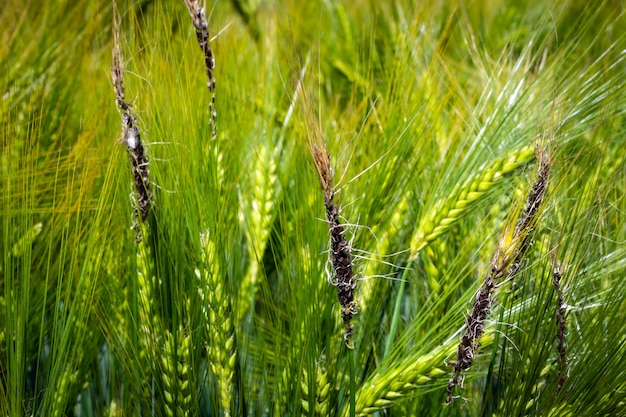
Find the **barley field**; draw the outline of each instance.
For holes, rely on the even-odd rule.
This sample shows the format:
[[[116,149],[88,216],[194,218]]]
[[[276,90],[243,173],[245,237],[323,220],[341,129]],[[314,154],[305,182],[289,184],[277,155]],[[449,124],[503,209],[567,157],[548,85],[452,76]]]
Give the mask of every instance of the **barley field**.
[[[626,5],[624,1],[449,0],[445,1],[297,0],[111,0],[71,1],[3,0],[0,17],[0,416],[141,416],[626,416]]]

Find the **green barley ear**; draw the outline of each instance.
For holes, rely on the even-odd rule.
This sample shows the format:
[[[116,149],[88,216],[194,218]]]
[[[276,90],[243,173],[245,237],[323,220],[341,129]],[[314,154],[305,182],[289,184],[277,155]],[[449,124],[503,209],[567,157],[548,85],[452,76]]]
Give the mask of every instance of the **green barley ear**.
[[[490,311],[493,300],[493,295],[499,286],[515,277],[522,263],[524,257],[530,245],[531,237],[540,213],[540,208],[548,186],[551,164],[551,159],[547,150],[541,150],[538,145],[535,152],[538,160],[538,169],[536,178],[529,192],[525,205],[514,227],[505,226],[491,262],[490,268],[479,289],[474,302],[472,311],[466,321],[466,329],[458,346],[456,360],[449,363],[453,370],[453,374],[449,381],[447,389],[447,403],[451,402],[456,397],[452,394],[456,386],[462,386],[462,373],[470,368],[481,342],[481,337],[484,332],[484,323]]]
[[[445,343],[440,345],[426,354],[414,354],[407,357],[401,364],[391,367],[382,367],[369,378],[361,387],[357,394],[356,407],[356,416],[363,416],[381,412],[402,400],[413,395],[420,390],[431,390],[445,385],[445,378],[446,372],[444,368],[445,359],[453,354],[456,349],[456,343],[452,338]],[[485,330],[482,340],[483,346],[491,346],[495,339],[495,329],[491,327]],[[349,416],[347,408],[341,415]]]
[[[142,380],[139,394],[144,404],[148,404],[153,396],[150,388],[154,381],[154,376],[158,368],[158,359],[161,355],[155,355],[162,343],[162,334],[160,330],[163,326],[159,319],[155,305],[156,283],[156,270],[155,259],[152,249],[146,240],[142,240],[137,245],[135,258],[136,262],[137,314],[136,323],[128,323],[137,327],[137,345],[138,356],[135,362],[137,369],[135,370]],[[141,228],[139,232],[145,232],[147,228]]]
[[[266,249],[270,233],[270,228],[274,215],[274,204],[277,194],[277,183],[276,162],[273,154],[270,150],[268,145],[262,145],[258,149],[253,168],[251,172],[252,179],[249,191],[241,195],[242,205],[240,212],[241,220],[244,225],[247,241],[250,247],[250,263],[247,271],[240,285],[239,298],[237,310],[238,321],[241,321],[248,313],[254,301],[258,280],[264,275],[260,269],[261,261]]]
[[[191,354],[190,356],[191,339],[191,335],[184,335],[184,330],[181,326],[178,330],[178,340],[176,341],[174,335],[166,329],[165,342],[161,359],[162,378],[164,386],[165,411],[168,417],[180,417],[189,415],[191,408],[191,386],[190,381],[191,377],[190,372]]]
[[[200,298],[203,302],[201,308],[208,334],[208,341],[206,349],[209,366],[217,381],[216,390],[220,407],[225,415],[230,417],[233,404],[233,395],[236,391],[236,386],[234,381],[235,369],[237,362],[234,326],[230,301],[225,286],[225,278],[218,260],[215,243],[206,234],[201,236],[202,254],[202,266],[195,271],[199,283],[198,288]]]
[[[43,223],[39,222],[31,227],[13,246],[11,252],[14,257],[18,257],[22,255],[29,247],[31,247],[34,241],[41,232],[43,227]],[[2,272],[1,266],[0,268],[0,272]]]
[[[320,417],[329,415],[329,405],[331,386],[327,372],[323,364],[317,363],[315,369],[315,375],[311,375],[303,368],[303,376],[301,380],[302,401],[302,407],[305,412],[309,413],[309,415],[320,416]],[[314,400],[312,404],[308,401],[311,397],[309,394],[309,387],[314,387],[315,389],[313,396]]]
[[[421,220],[416,233],[412,239],[410,248],[411,260],[415,260],[420,251],[431,242],[451,229],[455,224],[472,210],[475,204],[481,200],[494,186],[506,176],[532,160],[534,152],[532,147],[525,147],[503,158],[498,159],[488,166],[483,166],[478,173],[467,180],[461,185],[456,187],[450,192],[449,197],[436,203]]]

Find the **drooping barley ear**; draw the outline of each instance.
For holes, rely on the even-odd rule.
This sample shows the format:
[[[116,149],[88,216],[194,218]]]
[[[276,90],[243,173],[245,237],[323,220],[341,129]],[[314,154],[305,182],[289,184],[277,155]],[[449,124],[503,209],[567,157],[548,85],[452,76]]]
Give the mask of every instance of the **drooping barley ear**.
[[[411,241],[411,260],[415,260],[421,250],[431,242],[448,231],[468,213],[470,213],[475,204],[488,194],[490,190],[507,175],[512,173],[523,165],[532,160],[534,153],[531,146],[513,152],[505,157],[498,159],[489,165],[480,168],[477,174],[471,177],[459,186],[455,187],[446,199],[440,201],[421,219],[416,232]]]
[[[333,172],[331,166],[330,157],[324,144],[320,142],[311,144],[310,148],[324,195],[324,201],[327,221],[329,226],[331,245],[330,259],[336,279],[329,282],[336,288],[339,302],[342,308],[341,315],[345,327],[344,340],[348,348],[352,350],[353,346],[349,339],[354,331],[354,327],[351,323],[352,318],[356,315],[356,303],[354,299],[354,291],[356,287],[356,281],[353,276],[351,256],[351,249],[344,236],[344,227],[339,220],[339,209],[334,200],[335,191],[333,187]]]
[[[490,311],[495,290],[503,283],[512,279],[517,273],[527,250],[530,244],[531,236],[538,218],[539,209],[545,195],[548,186],[551,161],[548,151],[537,146],[535,152],[539,167],[536,178],[529,192],[525,206],[519,216],[513,231],[508,226],[504,229],[491,262],[490,269],[478,291],[471,313],[466,320],[466,329],[463,334],[457,350],[457,359],[447,364],[453,368],[453,374],[449,381],[447,389],[447,403],[451,403],[454,398],[453,392],[456,386],[462,386],[462,373],[472,366],[476,352],[480,345],[480,339],[484,331],[484,323]]]
[[[214,76],[215,60],[209,41],[209,36],[208,23],[206,19],[205,9],[199,5],[198,0],[184,0],[192,19],[198,44],[204,55],[205,67],[208,80],[207,84],[211,97],[209,106],[211,130],[212,138],[215,139],[217,135],[217,124],[216,126],[217,114],[215,108],[215,80]]]
[[[219,405],[225,416],[230,416],[233,405],[233,394],[237,392],[234,379],[237,362],[237,351],[231,306],[225,285],[223,273],[218,262],[215,244],[206,233],[201,236],[202,254],[202,266],[195,271],[199,282],[198,290],[200,298],[203,302],[201,307],[208,333],[209,338],[207,346],[207,359],[212,372],[217,380],[217,387],[216,392],[218,397]]]
[[[446,372],[444,364],[445,358],[453,354],[456,349],[456,343],[452,338],[443,344],[436,347],[426,354],[416,354],[408,356],[399,366],[382,367],[371,376],[369,380],[362,384],[357,394],[356,405],[356,416],[370,415],[391,407],[404,399],[409,398],[421,389],[432,389],[445,385],[445,378]],[[483,346],[491,346],[495,339],[495,328],[491,326],[486,328],[482,340]],[[347,406],[340,415],[347,417],[350,413]]]
[[[560,367],[559,372],[559,377],[555,394],[557,396],[559,395],[567,379],[567,354],[565,345],[566,339],[566,309],[561,286],[561,282],[563,275],[563,270],[560,262],[556,261],[554,255],[551,259],[553,271],[553,285],[557,295],[557,303],[556,320],[557,332],[556,336],[557,340],[558,362]]]
[[[113,34],[112,63],[111,70],[113,85],[116,96],[116,102],[119,109],[122,122],[122,130],[121,139],[129,155],[133,176],[133,207],[135,216],[140,222],[144,222],[147,218],[150,210],[151,198],[149,175],[149,161],[143,146],[140,135],[140,130],[131,111],[131,106],[125,99],[125,91],[123,82],[124,72],[124,66],[119,35],[119,25],[116,14],[114,1]],[[137,235],[137,241],[141,241],[141,227]]]

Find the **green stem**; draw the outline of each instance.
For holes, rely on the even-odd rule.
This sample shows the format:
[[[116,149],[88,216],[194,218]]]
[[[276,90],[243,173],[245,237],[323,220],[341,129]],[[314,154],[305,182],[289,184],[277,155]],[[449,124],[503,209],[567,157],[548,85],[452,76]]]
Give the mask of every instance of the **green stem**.
[[[355,372],[355,351],[353,348],[352,350],[348,350],[349,360],[350,385],[349,402],[350,400],[350,417],[356,417],[356,395]]]
[[[384,358],[386,358],[390,352],[398,325],[400,315],[400,311],[405,288],[407,279],[408,271],[412,268],[412,264],[413,263],[409,262],[406,267],[403,271],[401,276],[400,285],[396,298],[392,318],[390,329],[386,340],[384,354]]]
[[[482,415],[486,415],[486,411],[488,406],[488,402],[493,401],[496,405],[498,400],[497,398],[491,398],[491,394],[493,394],[492,384],[492,380],[494,372],[494,366],[498,350],[500,334],[502,333],[500,323],[505,323],[504,316],[505,309],[501,310],[498,320],[498,325],[495,332],[495,338],[493,344],[494,348],[492,350],[491,358],[489,363],[486,381],[483,391],[481,410],[482,410]],[[502,347],[502,361],[504,360],[506,353],[506,337]],[[505,296],[503,305],[508,305],[509,292]]]

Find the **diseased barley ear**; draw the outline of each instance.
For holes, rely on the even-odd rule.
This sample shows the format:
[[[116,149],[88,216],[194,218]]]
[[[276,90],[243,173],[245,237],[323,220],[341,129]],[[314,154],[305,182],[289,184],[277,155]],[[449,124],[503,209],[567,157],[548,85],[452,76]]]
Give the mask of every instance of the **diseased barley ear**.
[[[334,174],[331,163],[331,159],[323,139],[322,131],[313,111],[309,106],[309,102],[306,90],[302,88],[302,100],[304,108],[304,116],[307,133],[306,141],[313,160],[324,197],[325,213],[330,235],[330,261],[335,279],[329,279],[330,284],[337,289],[337,297],[341,307],[341,317],[344,323],[344,342],[349,349],[353,349],[354,345],[350,342],[350,337],[354,332],[354,326],[351,321],[357,313],[355,297],[356,281],[353,274],[353,268],[350,243],[344,237],[345,228],[340,219],[339,208],[334,200],[335,196],[335,190],[333,182]]]
[[[203,53],[204,57],[205,67],[208,80],[207,84],[211,97],[209,105],[210,122],[212,138],[215,139],[217,135],[217,113],[215,109],[215,88],[216,82],[214,77],[215,61],[214,55],[211,47],[209,43],[209,34],[208,25],[204,8],[202,8],[197,0],[184,0],[192,19],[198,44]]]
[[[547,189],[551,165],[550,155],[547,150],[541,149],[537,146],[535,152],[539,165],[536,178],[531,187],[524,207],[512,231],[507,225],[502,232],[497,248],[492,258],[490,269],[478,291],[474,302],[472,311],[466,320],[466,329],[458,346],[456,360],[447,364],[454,369],[447,387],[447,403],[451,403],[455,397],[453,393],[456,386],[462,387],[463,377],[463,372],[468,370],[473,363],[477,351],[480,346],[480,339],[484,332],[484,324],[493,304],[493,294],[499,286],[515,277],[522,263],[524,257],[530,245],[532,235],[538,218],[539,210]]]
[[[354,332],[354,325],[350,323],[357,313],[354,297],[354,291],[356,287],[356,281],[353,275],[350,245],[344,237],[344,228],[339,218],[339,209],[334,200],[335,192],[333,186],[333,172],[331,166],[330,157],[323,143],[315,143],[310,147],[318,174],[319,179],[324,195],[324,201],[327,221],[329,226],[331,246],[330,259],[335,278],[329,282],[336,288],[338,300],[341,306],[341,316],[345,326],[344,339],[346,345],[350,350],[354,347],[349,338]]]
[[[140,130],[137,125],[135,116],[131,113],[131,106],[125,99],[125,90],[123,82],[124,72],[123,58],[119,36],[119,24],[114,8],[113,25],[113,42],[111,71],[114,90],[116,97],[116,102],[119,109],[122,125],[121,141],[125,146],[131,163],[133,179],[133,208],[135,216],[139,223],[145,222],[149,213],[151,202],[151,196],[149,174],[149,161],[141,139]],[[138,229],[136,240],[140,242],[142,235],[140,223],[133,226]]]
[[[556,319],[557,335],[556,333],[559,370],[559,376],[555,395],[558,396],[567,380],[567,362],[566,339],[566,310],[561,283],[563,275],[563,269],[561,263],[552,255],[551,262],[553,270],[553,286],[557,295],[557,304]]]

